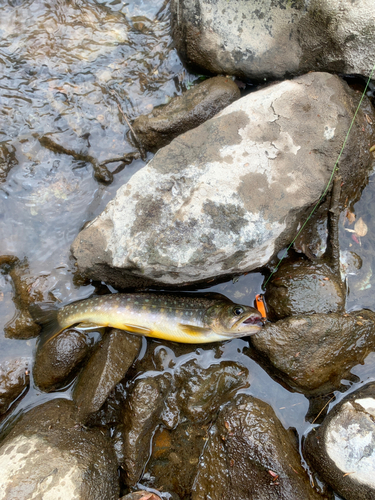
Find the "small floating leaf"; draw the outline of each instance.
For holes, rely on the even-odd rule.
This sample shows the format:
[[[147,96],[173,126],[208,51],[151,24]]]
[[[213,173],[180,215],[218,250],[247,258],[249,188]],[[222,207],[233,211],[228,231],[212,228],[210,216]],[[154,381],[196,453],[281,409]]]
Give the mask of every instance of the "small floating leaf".
[[[373,152],[375,151],[375,143],[371,148],[370,146],[370,150],[368,151]]]
[[[348,220],[350,225],[351,224],[355,221],[356,217],[354,212],[353,212],[348,209],[347,208],[346,217]]]
[[[368,231],[368,228],[362,217],[358,219],[354,226],[355,231],[358,236],[362,237],[366,235]]]

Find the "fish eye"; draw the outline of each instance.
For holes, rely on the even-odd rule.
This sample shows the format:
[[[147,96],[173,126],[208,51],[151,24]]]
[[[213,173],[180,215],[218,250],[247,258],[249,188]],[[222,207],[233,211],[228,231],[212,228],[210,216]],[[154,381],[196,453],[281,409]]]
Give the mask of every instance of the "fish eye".
[[[233,309],[234,314],[238,316],[242,314],[244,311],[245,310],[241,307],[237,307]]]

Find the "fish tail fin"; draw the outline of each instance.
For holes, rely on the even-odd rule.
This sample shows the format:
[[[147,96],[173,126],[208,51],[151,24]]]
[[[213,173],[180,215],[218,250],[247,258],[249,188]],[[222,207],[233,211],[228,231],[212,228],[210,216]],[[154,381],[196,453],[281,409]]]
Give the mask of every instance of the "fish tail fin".
[[[58,335],[64,328],[60,324],[58,320],[58,309],[56,308],[42,309],[38,306],[34,305],[30,308],[30,312],[34,320],[37,324],[41,325],[42,329],[38,341],[38,348],[42,347],[42,346],[50,341]]]

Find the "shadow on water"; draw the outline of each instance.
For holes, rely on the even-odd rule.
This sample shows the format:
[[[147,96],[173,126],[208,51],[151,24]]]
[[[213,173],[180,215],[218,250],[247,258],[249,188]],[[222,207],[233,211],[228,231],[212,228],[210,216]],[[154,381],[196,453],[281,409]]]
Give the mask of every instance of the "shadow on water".
[[[129,130],[122,113],[130,120],[166,102],[189,86],[196,77],[186,72],[173,48],[169,32],[168,4],[160,0],[132,2],[81,1],[1,0],[0,43],[0,255],[14,255],[21,259],[27,258],[31,294],[41,302],[56,301],[63,304],[90,296],[95,289],[92,285],[77,287],[73,282],[74,264],[71,259],[69,248],[82,226],[101,212],[120,186],[146,163],[139,158],[121,170],[119,162],[107,165],[112,172],[117,171],[111,184],[100,184],[94,179],[92,163],[44,148],[39,139],[48,133],[62,147],[93,157],[99,162],[136,151],[136,147],[129,141]],[[340,234],[342,253],[355,252],[363,261],[362,269],[349,269],[349,280],[348,310],[366,307],[375,310],[373,287],[375,283],[374,263],[375,234],[374,207],[375,177],[371,177],[361,199],[350,211],[365,222],[368,230],[365,236],[356,236],[348,217],[342,214]],[[295,427],[301,436],[309,426],[305,419],[309,401],[302,395],[290,392],[277,383],[254,361],[244,354],[249,342],[238,339],[223,343],[223,358],[238,361],[248,368],[250,387],[247,391],[272,405],[285,427]],[[254,296],[261,290],[262,274],[255,273],[205,289],[220,292],[236,302],[253,305]],[[15,313],[12,281],[5,272],[0,275],[0,333]],[[35,340],[7,340],[2,332],[0,339],[0,362],[19,356],[32,356]],[[22,412],[51,398],[70,397],[70,392],[43,394],[31,385],[30,391],[7,420],[8,424]],[[372,354],[364,365],[352,369],[361,381],[350,386],[353,391],[359,384],[375,379]],[[210,351],[197,354],[209,363]]]

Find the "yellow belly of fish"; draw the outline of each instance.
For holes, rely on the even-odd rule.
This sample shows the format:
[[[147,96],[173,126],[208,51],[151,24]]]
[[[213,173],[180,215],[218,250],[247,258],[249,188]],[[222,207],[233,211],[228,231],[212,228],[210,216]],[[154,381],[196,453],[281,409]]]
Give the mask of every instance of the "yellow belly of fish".
[[[84,324],[94,324],[104,327],[111,327],[130,332],[139,335],[182,343],[202,343],[213,342],[232,338],[232,336],[219,335],[209,329],[209,331],[189,325],[185,325],[169,318],[163,317],[155,321],[149,320],[146,314],[141,323],[135,315],[126,317],[118,314],[111,315],[107,313],[99,311],[93,313],[81,314],[76,316],[74,315],[67,317],[63,328],[67,328],[77,323]]]

